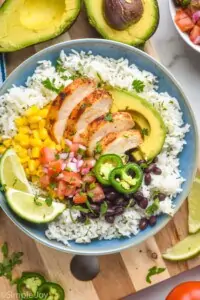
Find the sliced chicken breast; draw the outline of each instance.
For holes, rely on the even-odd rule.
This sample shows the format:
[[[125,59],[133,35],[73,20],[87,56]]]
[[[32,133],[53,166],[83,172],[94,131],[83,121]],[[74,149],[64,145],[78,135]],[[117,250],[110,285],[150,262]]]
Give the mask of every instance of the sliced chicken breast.
[[[78,103],[79,103],[86,97],[92,93],[96,88],[96,83],[92,80],[85,78],[80,78],[75,80],[62,91],[56,98],[51,105],[47,119],[47,128],[52,138],[58,143],[60,143],[64,133],[69,117],[71,113]]]
[[[138,147],[143,141],[139,130],[127,130],[129,131],[125,131],[114,133],[110,133],[99,142],[102,150],[102,154],[112,153],[119,154],[123,154],[128,150]]]
[[[68,121],[65,134],[65,138],[73,139],[74,142],[78,142],[87,145],[87,140],[88,134],[87,129],[88,125],[96,119],[105,114],[109,113],[112,105],[113,100],[111,96],[107,91],[100,89],[96,89],[95,91],[79,103],[74,109],[70,115]]]
[[[88,144],[88,153],[89,155],[93,155],[97,142],[98,142],[102,139],[108,134],[112,132],[119,132],[131,129],[134,127],[134,122],[131,115],[127,112],[118,112],[110,115],[110,120],[104,116],[102,116],[90,123],[88,127],[88,137],[89,135]]]

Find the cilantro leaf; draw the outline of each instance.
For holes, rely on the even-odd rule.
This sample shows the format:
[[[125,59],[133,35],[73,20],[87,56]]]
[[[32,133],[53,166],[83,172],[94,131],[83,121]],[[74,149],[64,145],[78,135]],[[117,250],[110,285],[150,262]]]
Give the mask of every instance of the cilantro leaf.
[[[143,92],[145,86],[143,81],[139,80],[138,81],[137,79],[133,81],[132,85],[134,89],[137,93]]]
[[[96,154],[101,154],[102,152],[102,144],[101,146],[100,142],[97,142],[94,152]]]
[[[105,215],[108,209],[108,205],[106,201],[104,201],[101,205],[100,210],[101,216]]]
[[[107,113],[104,118],[104,120],[111,122],[113,122],[113,118],[112,113]]]
[[[70,208],[73,210],[77,210],[84,213],[88,213],[89,211],[89,209],[83,207],[78,205],[74,205]]]
[[[150,285],[151,283],[151,277],[155,275],[159,274],[165,271],[167,269],[165,268],[160,268],[155,266],[151,268],[148,270],[148,273],[146,277],[146,283],[147,281]]]
[[[88,197],[92,199],[94,196],[95,195],[91,192],[89,192],[87,193]]]
[[[94,213],[94,212],[89,201],[87,199],[86,204],[90,212]]]
[[[144,139],[144,136],[148,136],[149,135],[149,131],[148,128],[142,128],[141,131],[141,133]]]
[[[63,67],[63,63],[59,57],[56,62],[56,66],[54,67],[56,67],[56,71],[59,73],[63,73],[67,70]]]
[[[147,206],[146,213],[146,214],[150,216],[152,215],[159,209],[160,203],[158,198],[156,198],[152,204],[152,206],[151,204],[148,208]]]
[[[60,88],[56,88],[55,83],[55,79],[54,79],[51,81],[48,77],[46,80],[42,81],[42,83],[44,86],[46,88],[56,93],[59,93],[62,89],[63,91],[64,86],[60,86]]]
[[[45,199],[45,203],[48,204],[46,205],[50,207],[52,204],[53,200],[51,196],[50,195]]]
[[[42,206],[42,203],[38,201],[39,197],[38,195],[35,195],[34,200],[35,205],[40,206]]]
[[[8,246],[6,242],[2,245],[1,250],[2,253],[4,258],[7,258],[8,256]]]

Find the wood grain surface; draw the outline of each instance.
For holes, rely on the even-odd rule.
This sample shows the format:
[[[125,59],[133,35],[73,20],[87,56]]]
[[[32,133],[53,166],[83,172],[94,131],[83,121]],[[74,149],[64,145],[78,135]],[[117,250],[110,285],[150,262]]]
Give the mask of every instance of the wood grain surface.
[[[149,268],[156,266],[166,268],[165,272],[152,278],[152,285],[196,266],[200,264],[200,258],[193,259],[189,261],[177,263],[166,262],[162,259],[161,254],[167,248],[175,244],[186,236],[188,232],[187,227],[187,200],[179,211],[163,230],[143,243],[136,247],[126,250],[121,253],[107,256],[103,256],[99,258],[101,271],[97,277],[92,281],[88,282],[82,282],[77,280],[71,275],[69,266],[72,256],[67,254],[57,252],[33,241],[17,228],[5,215],[1,210],[0,215],[0,244],[7,240],[10,247],[11,251],[23,251],[24,255],[23,264],[15,269],[18,276],[22,271],[37,271],[43,273],[50,280],[60,283],[64,288],[66,292],[66,299],[73,300],[116,300],[149,286],[145,279]],[[94,37],[98,37],[98,34],[90,26],[87,21],[85,13],[82,12],[77,21],[68,32],[53,40],[12,53],[6,55],[7,70],[8,74],[27,58],[36,52],[53,44],[71,39]],[[0,300],[11,299],[18,299],[14,288],[11,287],[6,279],[0,277]],[[144,50],[156,58],[156,54],[151,44],[148,42]]]

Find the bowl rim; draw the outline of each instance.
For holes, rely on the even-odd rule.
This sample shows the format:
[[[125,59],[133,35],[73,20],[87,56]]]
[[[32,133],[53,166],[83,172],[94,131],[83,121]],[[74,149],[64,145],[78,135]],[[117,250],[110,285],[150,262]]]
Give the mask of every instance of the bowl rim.
[[[167,69],[163,64],[159,62],[154,58],[145,52],[137,48],[118,42],[110,40],[99,39],[93,38],[89,38],[85,39],[80,39],[67,41],[56,44],[46,48],[36,53],[25,60],[16,68],[12,71],[4,82],[0,89],[0,96],[6,92],[1,90],[11,81],[13,76],[19,72],[21,72],[33,61],[39,61],[40,54],[51,53],[51,49],[59,49],[59,51],[64,50],[65,46],[72,44],[72,50],[74,45],[91,42],[94,43],[101,43],[108,44],[114,46],[118,46],[132,51],[148,59],[170,78],[173,83],[178,89],[191,115],[194,124],[195,138],[195,149],[194,166],[190,182],[190,184],[187,189],[183,190],[181,194],[181,198],[178,204],[176,205],[174,214],[178,211],[181,206],[186,199],[188,195],[194,179],[196,174],[198,161],[199,139],[198,131],[195,117],[188,99],[179,83],[171,73]],[[46,241],[42,238],[37,236],[24,227],[19,221],[15,221],[11,215],[2,207],[3,211],[16,226],[27,235],[35,241],[48,247],[54,249],[58,251],[72,254],[85,255],[104,255],[118,253],[124,250],[137,245],[143,242],[149,238],[153,236],[166,226],[169,221],[172,217],[165,215],[165,217],[159,225],[155,228],[151,228],[151,231],[143,235],[133,243],[129,244],[122,245],[109,250],[104,250],[100,248],[97,250],[84,249],[74,250],[67,246],[63,247],[64,244],[62,242],[58,242],[58,244],[52,245],[50,240]],[[4,194],[0,193],[1,197],[5,198]],[[62,246],[58,247],[60,243]],[[0,205],[1,208],[1,202]]]
[[[171,17],[174,25],[177,31],[181,37],[185,42],[187,44],[193,49],[197,52],[200,53],[200,45],[196,45],[190,41],[190,40],[189,36],[185,33],[182,32],[176,24],[174,20],[176,8],[174,3],[173,0],[169,0],[169,8]]]

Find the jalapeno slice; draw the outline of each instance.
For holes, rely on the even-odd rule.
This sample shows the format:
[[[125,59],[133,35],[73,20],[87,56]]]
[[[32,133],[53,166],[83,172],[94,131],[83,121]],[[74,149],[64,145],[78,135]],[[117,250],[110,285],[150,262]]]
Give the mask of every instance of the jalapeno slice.
[[[121,157],[115,154],[105,154],[107,155],[102,155],[98,160],[96,164],[94,169],[95,175],[98,181],[102,184],[106,186],[112,185],[111,184],[109,177],[113,169],[123,166],[123,163]]]
[[[124,194],[135,193],[140,187],[142,183],[143,175],[142,169],[136,164],[132,163],[130,163],[125,166],[117,168],[116,168],[110,173],[110,177],[109,178],[112,185],[118,192]]]
[[[22,276],[18,281],[17,286],[17,290],[20,300],[35,299],[35,298],[37,295],[37,291],[40,286],[46,281],[44,277],[38,273],[24,272],[23,274],[22,272]]]
[[[52,299],[61,300],[65,300],[65,293],[62,287],[59,285],[55,283],[49,282],[45,282],[38,288],[37,293],[37,299],[40,300],[44,300],[42,299],[49,300],[54,300]]]

